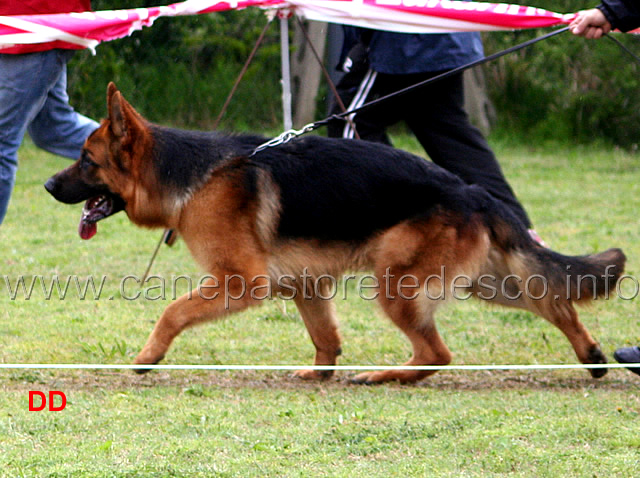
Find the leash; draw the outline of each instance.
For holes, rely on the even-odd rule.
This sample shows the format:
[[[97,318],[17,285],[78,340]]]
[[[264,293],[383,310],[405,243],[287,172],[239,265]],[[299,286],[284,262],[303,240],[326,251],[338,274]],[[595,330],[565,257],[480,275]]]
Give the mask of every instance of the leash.
[[[620,48],[631,56],[640,64],[640,57],[638,56],[634,53],[625,45],[612,35],[609,33],[604,36],[610,40],[617,44]]]
[[[509,48],[453,69],[395,92],[376,99],[351,110],[329,116],[324,119],[308,124],[299,129],[290,129],[282,133],[278,136],[256,147],[248,157],[252,157],[259,152],[269,148],[272,148],[289,142],[293,139],[327,124],[331,121],[338,120],[343,120],[352,114],[359,112],[383,102],[405,94],[434,82],[447,78],[479,65],[495,60],[501,57],[520,50],[569,30],[567,26],[530,40],[524,42]]]

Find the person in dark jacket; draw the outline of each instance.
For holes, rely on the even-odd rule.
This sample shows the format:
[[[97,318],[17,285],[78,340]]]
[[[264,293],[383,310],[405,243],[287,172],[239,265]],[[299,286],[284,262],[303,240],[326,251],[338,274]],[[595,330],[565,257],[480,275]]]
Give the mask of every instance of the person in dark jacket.
[[[579,12],[570,25],[570,31],[576,35],[591,39],[600,38],[614,29],[627,32],[640,26],[640,3],[636,0],[603,0],[601,5],[595,8]],[[640,363],[640,347],[636,346],[618,348],[614,354],[614,358],[621,363]],[[640,368],[630,367],[629,370],[640,375]]]
[[[386,129],[401,120],[409,127],[433,162],[458,176],[469,184],[479,185],[507,205],[530,231],[532,238],[541,245],[545,245],[532,228],[531,221],[507,181],[495,156],[481,132],[472,125],[464,108],[464,89],[462,72],[348,116],[346,121],[334,120],[329,124],[328,135],[332,137],[358,138],[391,145]],[[338,69],[346,72],[337,85],[338,95],[348,111],[371,101],[482,58],[484,54],[479,33],[463,32],[440,34],[416,34],[391,32],[351,27],[345,27],[342,53]],[[337,101],[330,110],[332,114],[343,113]]]
[[[617,29],[624,32],[640,27],[640,3],[636,0],[603,0],[601,4],[595,8],[578,12],[577,17],[570,23],[570,30],[573,34],[591,39],[597,39],[608,33],[613,29]]]

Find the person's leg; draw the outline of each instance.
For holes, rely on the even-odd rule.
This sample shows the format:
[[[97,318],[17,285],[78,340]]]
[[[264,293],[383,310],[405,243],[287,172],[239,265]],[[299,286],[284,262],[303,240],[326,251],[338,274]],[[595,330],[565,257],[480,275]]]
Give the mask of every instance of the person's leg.
[[[349,112],[380,96],[379,89],[385,82],[380,80],[381,75],[369,68],[365,44],[359,43],[351,49],[345,63],[348,67],[345,74],[340,80],[336,86],[342,105],[335,99],[330,110],[331,115],[344,113],[343,105]],[[343,120],[334,120],[328,123],[328,136],[342,138],[358,138],[391,145],[391,142],[386,132],[388,126],[398,121],[399,115],[396,114],[392,105],[386,103],[380,106],[350,115]]]
[[[392,98],[350,115],[351,124],[344,125],[342,137],[349,138],[354,138],[352,123],[358,132],[360,139],[391,145],[392,143],[387,133],[387,128],[399,122],[403,115],[403,110],[396,99]],[[347,109],[352,111],[397,90],[393,76],[379,73],[369,69],[363,77],[353,98]]]
[[[459,74],[431,84],[402,97],[402,105],[407,123],[432,160],[437,164],[462,178],[465,182],[482,186],[495,197],[505,203],[527,227],[531,227],[530,219],[508,184],[499,164],[483,135],[470,122],[464,107],[463,76]],[[406,75],[402,80],[407,86],[426,79],[430,74]]]
[[[67,92],[67,74],[66,65],[72,54],[70,51],[57,50],[60,73],[56,81],[50,87],[44,104],[38,113],[28,126],[29,135],[37,146],[49,152],[72,159],[79,158],[82,147],[87,137],[99,126],[97,122],[78,113],[69,105],[69,98]]]
[[[343,75],[335,86],[339,98],[333,97],[331,106],[329,110],[330,115],[340,115],[364,103],[367,99],[375,80],[375,73],[370,70],[367,55],[367,46],[360,42],[356,42],[351,48],[342,65]],[[328,136],[335,138],[361,138],[353,120],[353,115],[340,119],[334,119],[327,124]]]
[[[359,113],[350,115],[342,120],[333,120],[328,125],[328,136],[340,138],[356,138],[391,144],[383,126],[371,121],[367,121],[367,117]],[[370,70],[347,72],[336,87],[346,111],[350,111],[359,107],[370,100],[376,80],[377,73]],[[341,105],[336,100],[329,114],[340,114],[344,112]]]
[[[342,137],[347,138],[352,138],[356,137],[356,130],[360,139],[392,145],[386,131],[386,122],[378,121],[374,110],[365,110],[363,111],[349,115],[342,132]],[[377,80],[377,74],[374,70],[369,69],[362,79],[351,101],[347,106],[347,110],[350,111],[361,107],[368,102],[377,97],[375,87]]]
[[[13,187],[18,166],[17,152],[29,123],[37,114],[46,100],[47,92],[58,76],[57,56],[54,51],[18,55],[0,54],[0,224],[4,219]]]

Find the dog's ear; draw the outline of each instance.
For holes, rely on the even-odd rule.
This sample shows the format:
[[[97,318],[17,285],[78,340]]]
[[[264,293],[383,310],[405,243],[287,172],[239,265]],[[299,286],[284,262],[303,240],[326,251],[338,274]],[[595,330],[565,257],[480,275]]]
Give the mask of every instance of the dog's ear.
[[[107,104],[110,104],[112,96],[115,95],[113,94],[119,90],[113,81],[110,81],[107,87]]]
[[[114,143],[121,150],[129,150],[128,146],[139,143],[143,144],[148,131],[148,123],[126,100],[113,83],[110,83],[107,92],[107,101],[109,129],[111,133],[118,140]],[[116,155],[115,160],[123,170],[129,169],[131,165],[131,156],[129,153]]]
[[[143,129],[145,121],[142,117],[125,99],[117,88],[114,83],[110,82],[107,91],[107,99],[108,115],[111,132],[118,138],[134,140],[138,129]]]
[[[107,98],[108,114],[111,132],[117,137],[122,137],[126,134],[127,127],[123,110],[123,104],[124,98],[111,82],[109,86]],[[110,88],[112,84],[114,88]]]

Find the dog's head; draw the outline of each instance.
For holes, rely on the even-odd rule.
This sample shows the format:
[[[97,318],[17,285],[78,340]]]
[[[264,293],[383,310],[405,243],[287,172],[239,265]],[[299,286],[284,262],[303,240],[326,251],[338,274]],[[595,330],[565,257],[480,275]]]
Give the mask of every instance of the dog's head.
[[[74,164],[51,177],[45,184],[45,189],[59,201],[68,204],[75,204],[86,200],[79,227],[79,234],[84,239],[90,239],[97,231],[97,222],[124,209],[133,221],[144,178],[149,176],[148,165],[143,164],[149,156],[151,140],[147,123],[123,97],[114,84],[110,82],[107,91],[108,118],[103,120],[99,128],[90,135],[83,146],[81,156]]]

